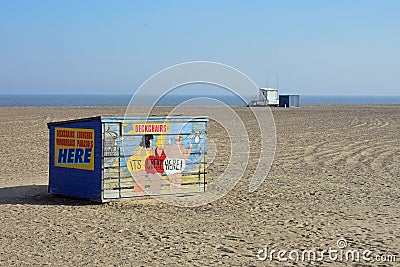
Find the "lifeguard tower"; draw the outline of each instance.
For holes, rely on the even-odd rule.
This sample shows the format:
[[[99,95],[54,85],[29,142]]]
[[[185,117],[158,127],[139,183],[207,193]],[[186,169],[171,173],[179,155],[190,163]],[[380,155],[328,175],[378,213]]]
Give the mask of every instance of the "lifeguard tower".
[[[250,101],[247,106],[279,106],[279,99],[278,90],[274,88],[259,88],[259,94],[257,98]]]

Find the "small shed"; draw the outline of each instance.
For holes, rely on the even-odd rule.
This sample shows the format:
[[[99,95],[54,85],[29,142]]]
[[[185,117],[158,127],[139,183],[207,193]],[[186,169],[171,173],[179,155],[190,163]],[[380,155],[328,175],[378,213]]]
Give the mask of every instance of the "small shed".
[[[49,133],[49,193],[54,194],[87,199],[103,202],[125,198],[131,198],[149,195],[193,194],[206,191],[207,157],[207,129],[208,117],[189,117],[185,116],[163,117],[156,116],[144,117],[131,117],[99,116],[95,117],[48,123]]]
[[[262,98],[266,100],[268,105],[271,106],[277,106],[279,105],[279,101],[278,90],[273,88],[259,88],[259,93]]]
[[[299,99],[299,95],[279,95],[279,107],[299,107],[300,104]]]

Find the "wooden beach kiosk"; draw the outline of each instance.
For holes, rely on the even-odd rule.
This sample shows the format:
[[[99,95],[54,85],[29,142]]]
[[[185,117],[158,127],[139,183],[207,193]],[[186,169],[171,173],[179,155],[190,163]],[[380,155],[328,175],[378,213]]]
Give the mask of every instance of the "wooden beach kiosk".
[[[142,196],[191,194],[204,192],[206,188],[207,161],[207,129],[208,117],[188,117],[184,116],[164,117],[155,116],[145,117],[129,117],[99,116],[95,117],[48,123],[50,141],[49,146],[49,193],[104,202],[126,198],[133,198]]]

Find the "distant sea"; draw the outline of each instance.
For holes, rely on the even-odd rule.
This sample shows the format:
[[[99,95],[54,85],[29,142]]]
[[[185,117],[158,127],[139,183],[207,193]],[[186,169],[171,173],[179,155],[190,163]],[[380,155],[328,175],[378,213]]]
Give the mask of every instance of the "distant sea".
[[[0,95],[0,106],[128,106],[132,95],[30,95],[24,94],[14,95],[8,94],[6,95]],[[389,96],[347,95],[300,95],[300,105],[338,105],[377,104],[400,104],[400,95]],[[244,96],[245,101],[234,95],[214,95],[210,96],[202,95],[166,95],[156,104],[159,106],[175,106],[194,97],[211,97],[223,102],[228,105],[235,106],[241,106],[246,105],[246,102],[254,98],[254,96]],[[215,102],[203,101],[194,105],[200,105],[211,106],[216,105]],[[139,101],[144,105],[152,105],[148,98],[142,97]]]

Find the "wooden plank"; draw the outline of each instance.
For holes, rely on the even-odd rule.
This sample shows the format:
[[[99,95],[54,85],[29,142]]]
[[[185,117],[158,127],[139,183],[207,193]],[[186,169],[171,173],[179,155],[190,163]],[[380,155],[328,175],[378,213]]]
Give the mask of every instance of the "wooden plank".
[[[103,198],[106,199],[116,199],[120,198],[119,190],[104,190],[103,193]]]

